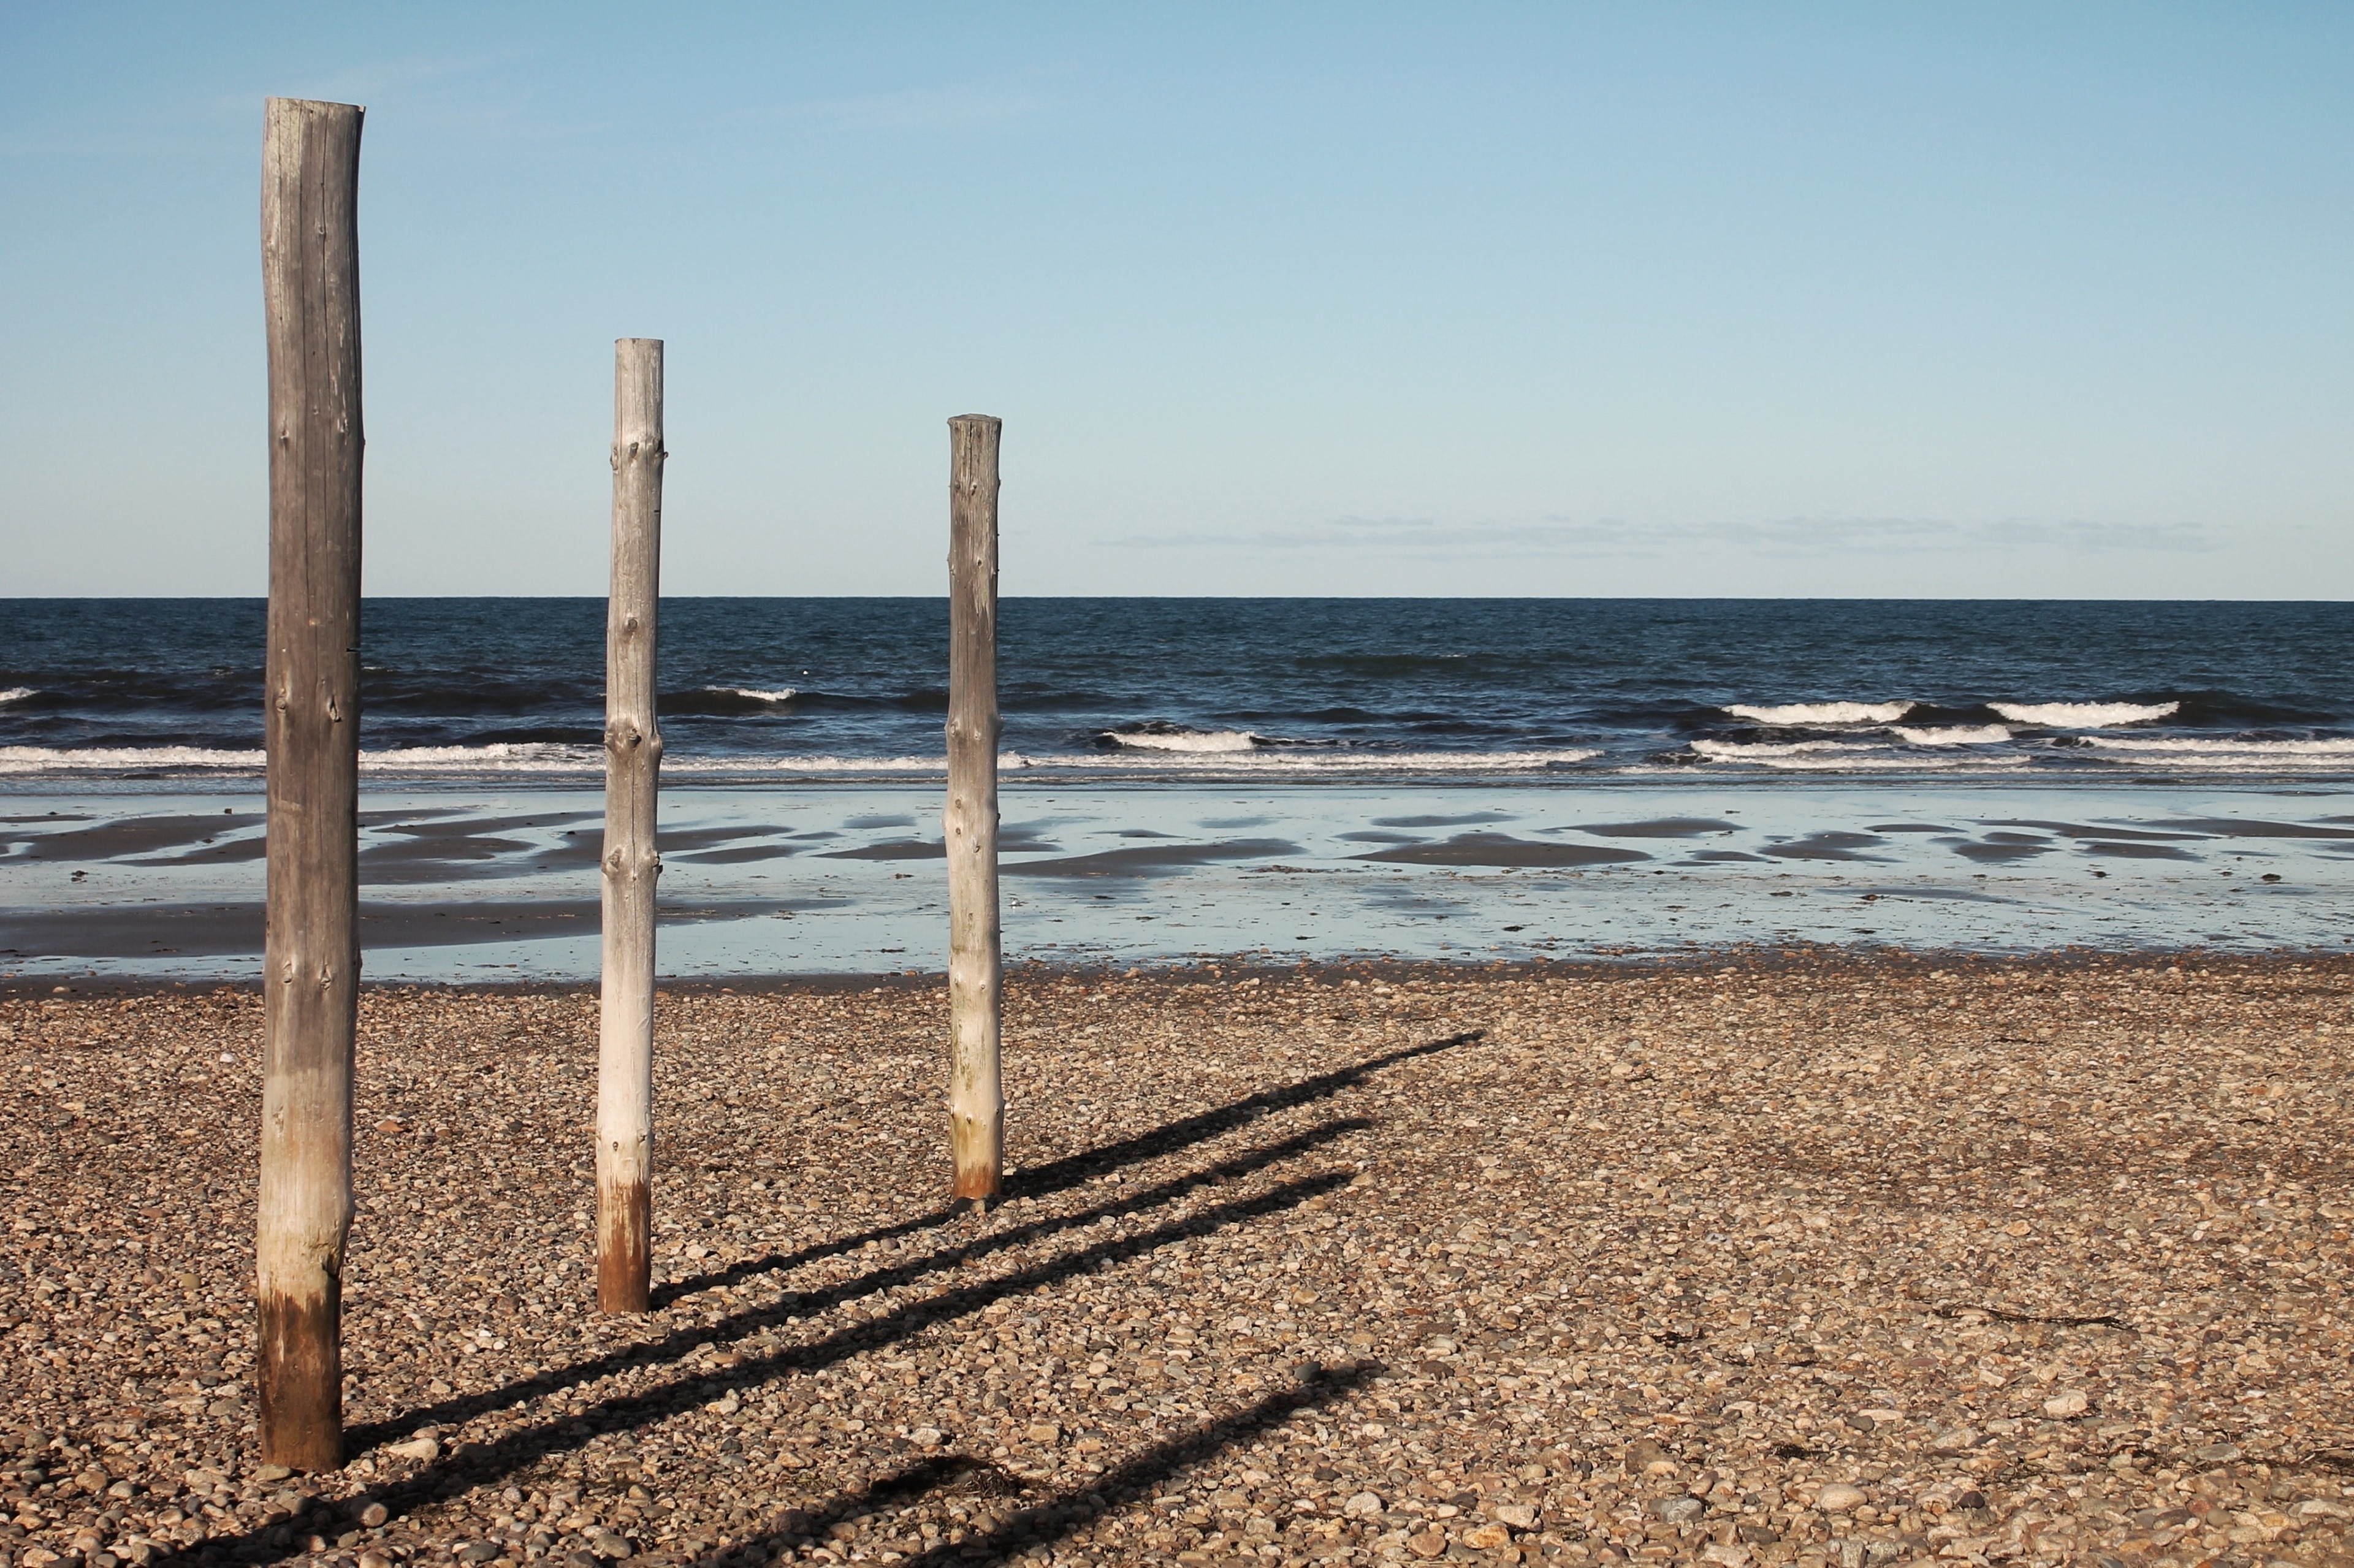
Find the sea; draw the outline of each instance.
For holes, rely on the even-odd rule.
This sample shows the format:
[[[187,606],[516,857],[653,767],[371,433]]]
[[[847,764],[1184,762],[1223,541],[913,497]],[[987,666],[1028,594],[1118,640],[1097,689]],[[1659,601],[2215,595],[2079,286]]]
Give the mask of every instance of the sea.
[[[1004,770],[1066,779],[1552,780],[1911,776],[2031,782],[2109,778],[2354,778],[2354,604],[2100,601],[1136,599],[1008,599],[1000,613]],[[945,600],[927,599],[680,599],[662,604],[660,665],[666,777],[707,781],[907,779],[941,773],[948,669]],[[0,778],[200,780],[260,772],[265,605],[259,599],[0,599]],[[586,599],[386,599],[367,601],[362,635],[364,767],[386,778],[594,779],[602,768],[604,601]]]
[[[1007,599],[1001,609],[1003,918],[1008,961],[1077,968],[1215,963],[1744,961],[1830,946],[1984,959],[2105,951],[2340,953],[2354,943],[2354,604],[2291,602],[1140,599]],[[946,602],[924,599],[675,599],[661,606],[662,965],[673,979],[938,974],[945,961]],[[265,606],[258,599],[0,599],[0,982],[252,980],[265,908],[262,719]],[[605,607],[596,599],[370,599],[363,627],[361,926],[366,975],[393,982],[585,982],[597,968]]]

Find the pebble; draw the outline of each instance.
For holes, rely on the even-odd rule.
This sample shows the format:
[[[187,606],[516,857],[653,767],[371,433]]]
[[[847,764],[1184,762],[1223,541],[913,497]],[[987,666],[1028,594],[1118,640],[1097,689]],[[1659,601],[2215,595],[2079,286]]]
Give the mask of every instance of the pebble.
[[[1381,999],[1344,969],[1095,977],[1016,970],[1007,991],[1010,1201],[986,1216],[940,1216],[940,998],[930,984],[682,989],[660,1006],[659,1310],[631,1320],[595,1316],[585,1132],[595,1075],[594,997],[580,991],[370,990],[363,998],[357,1201],[345,1303],[349,1419],[394,1435],[337,1475],[276,1474],[252,1447],[249,1170],[178,1130],[254,1124],[259,1001],[242,991],[0,995],[0,1080],[16,1131],[0,1458],[24,1531],[12,1568],[167,1559],[202,1545],[299,1554],[315,1536],[340,1568],[445,1562],[466,1549],[557,1565],[837,1558],[1081,1563],[1458,1560],[1598,1565],[1607,1554],[1760,1565],[1907,1563],[1959,1542],[1990,1562],[2226,1558],[2321,1564],[2345,1550],[2354,1418],[2337,1278],[2354,1254],[2354,1221],[2327,1153],[2354,1138],[2354,1064],[2334,1054],[2354,971],[2343,959],[1943,961],[1798,954],[1619,969],[1384,969]]]
[[[1849,1512],[1861,1506],[1868,1500],[1866,1493],[1857,1487],[1843,1483],[1833,1482],[1821,1487],[1815,1495],[1814,1505],[1817,1510],[1827,1514]]]

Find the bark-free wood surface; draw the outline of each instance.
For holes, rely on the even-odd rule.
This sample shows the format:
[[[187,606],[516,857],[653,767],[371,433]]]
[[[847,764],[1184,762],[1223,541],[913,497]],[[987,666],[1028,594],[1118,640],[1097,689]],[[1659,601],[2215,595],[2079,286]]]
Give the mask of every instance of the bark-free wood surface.
[[[262,201],[262,250],[268,370],[270,538],[266,669],[267,837],[265,1059],[257,1219],[258,1383],[261,1458],[303,1470],[341,1467],[340,1284],[351,1217],[352,1074],[358,973],[356,832],[363,450],[356,194],[363,110],[350,105],[271,98],[266,104]]]
[[[650,1294],[652,1039],[656,890],[660,866],[656,838],[661,740],[656,712],[656,646],[663,469],[663,344],[660,340],[623,339],[616,343],[611,567],[609,604],[606,821],[602,862],[602,936],[597,1171],[599,1203],[599,1301],[605,1312],[643,1312]]]
[[[996,676],[1000,419],[970,414],[951,420],[950,692],[947,726],[948,788],[944,822],[951,923],[949,964],[951,1058],[949,1099],[954,1197],[985,1202],[998,1194],[1002,1184],[1002,1109],[1000,1046],[1002,964],[999,907],[997,749],[1001,727]]]

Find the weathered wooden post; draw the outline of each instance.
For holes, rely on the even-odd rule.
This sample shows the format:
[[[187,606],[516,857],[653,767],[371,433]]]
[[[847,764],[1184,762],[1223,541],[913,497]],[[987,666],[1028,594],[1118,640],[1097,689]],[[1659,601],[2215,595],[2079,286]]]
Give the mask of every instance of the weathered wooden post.
[[[261,227],[268,372],[270,541],[266,667],[267,816],[264,1081],[257,1224],[258,1386],[261,1459],[305,1471],[341,1467],[340,1283],[351,1219],[352,1078],[358,974],[356,834],[363,448],[356,198],[363,110],[353,105],[272,98],[266,102]]]
[[[950,907],[949,994],[952,1044],[949,1097],[955,1198],[983,1207],[1002,1191],[1003,1105],[1000,1057],[1002,962],[999,906],[997,754],[1001,728],[996,678],[1000,419],[970,414],[949,420],[951,436],[950,689],[947,725],[948,785],[944,823]]]
[[[656,839],[661,741],[656,709],[656,646],[663,469],[663,342],[623,338],[616,343],[611,558],[609,605],[606,819],[602,862],[602,933],[597,1174],[599,1309],[610,1313],[647,1311],[651,1279],[652,1083],[656,887],[660,868]]]

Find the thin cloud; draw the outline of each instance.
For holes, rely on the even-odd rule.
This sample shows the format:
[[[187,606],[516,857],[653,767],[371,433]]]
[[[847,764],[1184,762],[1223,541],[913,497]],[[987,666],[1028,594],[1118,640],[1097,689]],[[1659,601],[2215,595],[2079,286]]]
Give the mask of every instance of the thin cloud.
[[[1324,524],[1246,534],[1195,533],[1135,536],[1106,542],[1114,547],[1145,549],[1216,547],[1294,551],[1332,548],[1423,556],[1469,556],[1540,554],[1656,557],[1703,546],[1730,546],[1769,556],[1892,556],[2053,548],[2076,553],[2210,551],[2222,546],[2198,524],[2115,524],[2026,519],[1966,524],[1936,519],[1808,517],[1696,524],[1636,524],[1615,519],[1577,520],[1551,516],[1518,523],[1445,524],[1432,518],[1337,518]]]

